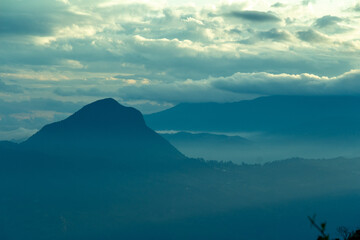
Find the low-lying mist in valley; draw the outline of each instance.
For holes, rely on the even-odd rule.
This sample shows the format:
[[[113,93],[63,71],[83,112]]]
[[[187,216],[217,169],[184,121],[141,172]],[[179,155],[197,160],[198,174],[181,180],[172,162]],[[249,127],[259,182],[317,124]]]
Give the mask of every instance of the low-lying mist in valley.
[[[273,136],[268,134],[254,133],[224,133],[210,132],[164,131],[158,131],[162,136],[187,156],[197,158],[203,158],[207,160],[230,161],[239,164],[245,163],[250,164],[262,164],[268,162],[292,158],[299,158],[318,159],[344,157],[349,158],[360,156],[360,139],[334,139],[298,138],[286,136]]]
[[[22,143],[0,142],[0,201],[0,238],[19,240],[29,238],[44,239],[252,239],[267,240],[290,239],[299,240],[316,238],[318,232],[311,227],[307,217],[317,213],[319,221],[328,221],[327,231],[337,237],[336,227],[345,226],[352,230],[358,228],[360,216],[360,158],[341,157],[341,151],[355,154],[356,141],[342,141],[350,145],[335,141],[287,139],[260,134],[243,134],[247,137],[211,133],[164,132],[160,135],[147,126],[141,113],[134,108],[122,106],[113,99],[103,99],[87,105],[66,119],[45,126],[39,131]]]

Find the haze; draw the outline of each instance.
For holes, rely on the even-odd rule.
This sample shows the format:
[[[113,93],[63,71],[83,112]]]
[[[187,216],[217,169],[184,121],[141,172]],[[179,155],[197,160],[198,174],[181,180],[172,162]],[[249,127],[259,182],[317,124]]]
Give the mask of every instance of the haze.
[[[18,240],[27,239],[220,239],[271,240],[335,239],[343,236],[345,240],[358,240],[360,233],[360,66],[360,2],[356,0],[334,1],[317,0],[265,1],[193,1],[163,0],[147,1],[109,0],[1,0],[0,8],[0,239]],[[309,219],[320,225],[318,230]]]

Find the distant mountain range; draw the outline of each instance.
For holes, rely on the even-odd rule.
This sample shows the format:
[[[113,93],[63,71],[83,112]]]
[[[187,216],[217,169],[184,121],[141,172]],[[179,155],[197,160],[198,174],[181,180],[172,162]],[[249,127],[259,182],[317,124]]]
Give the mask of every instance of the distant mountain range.
[[[150,127],[157,130],[172,130],[230,132],[261,132],[271,134],[284,135],[298,137],[308,137],[312,138],[317,137],[323,138],[334,137],[359,137],[360,131],[360,96],[269,96],[255,99],[231,103],[184,103],[163,111],[145,116],[145,120]]]
[[[199,133],[181,132],[177,132],[175,133],[160,133],[161,137],[162,136],[166,139],[173,144],[175,143],[182,144],[187,144],[192,145],[196,144],[196,146],[203,145],[208,146],[209,144],[224,145],[228,146],[242,144],[244,145],[251,144],[251,142],[245,138],[238,136],[229,136],[221,134]]]
[[[229,136],[221,134],[200,133],[180,132],[175,133],[161,133],[161,135],[183,153],[188,156],[194,157],[203,158],[207,160],[215,160],[239,162],[243,161],[247,161],[251,162],[252,159],[245,155],[245,153],[251,150],[254,151],[256,150],[252,142],[245,138],[238,136]]]

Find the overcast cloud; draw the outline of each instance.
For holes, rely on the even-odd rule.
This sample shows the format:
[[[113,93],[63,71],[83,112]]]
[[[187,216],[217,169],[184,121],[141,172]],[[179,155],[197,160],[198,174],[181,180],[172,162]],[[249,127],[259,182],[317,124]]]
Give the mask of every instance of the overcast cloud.
[[[23,133],[31,132],[46,123],[66,116],[84,104],[103,97],[113,97],[125,104],[134,106],[146,113],[160,110],[181,102],[198,102],[215,101],[222,102],[237,101],[263,95],[282,94],[359,94],[360,68],[360,19],[359,2],[349,1],[334,2],[322,1],[231,1],[194,1],[187,3],[180,1],[136,1],[114,0],[110,1],[90,0],[5,0],[0,2],[0,105],[0,134],[18,129]],[[21,103],[26,107],[20,108]]]

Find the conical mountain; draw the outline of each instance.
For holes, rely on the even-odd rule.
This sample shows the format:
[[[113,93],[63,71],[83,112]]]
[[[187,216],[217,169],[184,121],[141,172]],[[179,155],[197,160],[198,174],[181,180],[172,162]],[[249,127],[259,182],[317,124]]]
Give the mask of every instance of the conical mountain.
[[[84,157],[95,159],[111,159],[123,162],[142,164],[146,162],[147,164],[180,162],[188,159],[176,149],[168,142],[154,131],[147,127],[141,113],[137,110],[133,108],[123,106],[113,99],[107,98],[108,99],[99,100],[83,107],[83,108],[64,120],[47,125],[22,144],[26,148],[47,154],[70,158],[74,157],[84,159]]]

